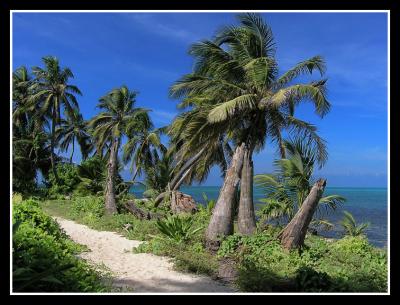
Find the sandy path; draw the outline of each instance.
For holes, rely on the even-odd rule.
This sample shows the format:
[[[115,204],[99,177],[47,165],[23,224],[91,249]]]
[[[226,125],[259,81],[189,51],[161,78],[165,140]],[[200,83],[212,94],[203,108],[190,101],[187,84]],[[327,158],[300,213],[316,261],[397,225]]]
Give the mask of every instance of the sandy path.
[[[209,277],[185,273],[181,273],[173,270],[173,264],[169,258],[157,256],[145,253],[135,254],[131,251],[133,247],[137,247],[142,241],[129,240],[114,232],[102,231],[97,231],[71,221],[56,217],[57,221],[60,225],[71,238],[78,243],[86,245],[91,251],[82,253],[80,256],[96,264],[104,263],[114,275],[113,286],[118,287],[127,287],[134,292],[159,292],[163,293],[184,292],[234,292],[232,288],[224,285],[209,278]]]

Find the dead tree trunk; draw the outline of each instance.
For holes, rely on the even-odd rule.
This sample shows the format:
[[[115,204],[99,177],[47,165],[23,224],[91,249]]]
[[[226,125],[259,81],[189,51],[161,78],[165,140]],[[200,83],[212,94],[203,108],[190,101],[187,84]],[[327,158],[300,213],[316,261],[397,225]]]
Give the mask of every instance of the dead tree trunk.
[[[308,227],[311,221],[319,201],[323,193],[326,183],[326,179],[319,179],[312,188],[310,192],[293,218],[285,228],[279,235],[281,242],[282,246],[286,249],[291,249],[298,248],[303,246]]]
[[[244,153],[243,164],[241,175],[240,188],[240,197],[238,213],[238,230],[240,234],[245,235],[250,235],[254,232],[256,228],[256,224],[254,208],[253,199],[253,172],[252,151],[247,146]]]
[[[171,206],[171,210],[174,214],[185,213],[190,213],[192,214],[198,211],[195,201],[192,196],[183,193],[178,191],[172,191],[171,201],[170,208]]]
[[[118,162],[117,158],[119,143],[119,139],[114,139],[111,147],[109,159],[107,166],[107,175],[105,193],[105,209],[107,214],[112,214],[117,212],[116,202],[115,189],[115,180],[117,172],[117,162]]]
[[[233,156],[230,166],[227,171],[225,176],[224,183],[222,187],[217,201],[206,233],[207,247],[210,249],[216,249],[219,245],[218,237],[225,236],[233,233],[233,223],[234,201],[235,191],[239,181],[242,168],[244,151],[244,142],[241,145],[237,147]]]

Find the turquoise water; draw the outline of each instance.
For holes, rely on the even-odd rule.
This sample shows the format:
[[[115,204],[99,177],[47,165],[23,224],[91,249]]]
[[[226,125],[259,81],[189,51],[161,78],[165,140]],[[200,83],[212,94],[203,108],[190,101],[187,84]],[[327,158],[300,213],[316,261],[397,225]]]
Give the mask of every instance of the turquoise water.
[[[318,234],[328,237],[335,238],[341,237],[341,226],[338,224],[343,217],[343,210],[349,211],[355,218],[357,222],[369,222],[370,226],[366,231],[367,236],[371,243],[379,247],[385,247],[387,244],[387,188],[355,188],[327,187],[323,195],[337,194],[344,197],[348,200],[335,211],[328,214],[325,218],[335,224],[334,230],[328,231],[322,231]],[[209,199],[217,199],[219,193],[220,187],[214,186],[194,186],[190,187],[182,187],[180,191],[192,195],[196,201],[202,203],[204,202],[202,195],[204,192]],[[256,204],[264,195],[256,187],[254,190],[254,199]],[[131,191],[139,197],[144,189],[139,188],[135,188]],[[256,209],[259,207],[256,205]]]

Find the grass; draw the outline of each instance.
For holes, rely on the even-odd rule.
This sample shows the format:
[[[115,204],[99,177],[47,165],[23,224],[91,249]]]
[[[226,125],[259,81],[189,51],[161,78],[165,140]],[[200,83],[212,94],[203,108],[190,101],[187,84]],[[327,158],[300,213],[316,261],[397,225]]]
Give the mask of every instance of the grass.
[[[143,220],[136,219],[133,215],[124,213],[107,217],[103,212],[102,201],[92,197],[78,197],[70,201],[56,200],[42,202],[41,207],[50,214],[74,220],[79,223],[85,224],[94,229],[118,232],[128,238],[146,241],[134,249],[135,253],[150,253],[174,258],[175,268],[180,271],[197,273],[217,277],[220,261],[227,259],[234,262],[238,270],[238,275],[235,284],[240,291],[255,292],[297,291],[304,292],[383,292],[387,291],[387,255],[385,250],[376,248],[370,245],[364,236],[352,237],[348,236],[339,240],[329,241],[323,238],[311,235],[306,238],[305,247],[301,250],[287,252],[281,247],[277,237],[279,229],[269,226],[253,235],[245,237],[235,234],[224,239],[217,254],[213,254],[207,251],[204,246],[204,233],[210,218],[210,213],[204,209],[192,216],[191,227],[197,231],[186,240],[174,239],[172,234],[162,234],[155,221]],[[144,201],[141,208],[150,209]]]

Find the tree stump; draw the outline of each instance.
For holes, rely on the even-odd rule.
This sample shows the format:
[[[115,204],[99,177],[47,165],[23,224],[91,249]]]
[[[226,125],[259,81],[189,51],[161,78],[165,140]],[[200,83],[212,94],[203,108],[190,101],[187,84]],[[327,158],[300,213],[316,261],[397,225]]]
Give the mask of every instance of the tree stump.
[[[319,201],[322,196],[326,183],[326,179],[319,179],[312,188],[310,192],[293,218],[289,223],[279,235],[281,242],[282,246],[286,249],[290,249],[297,248],[303,246],[308,227],[311,221]]]
[[[178,191],[173,191],[171,194],[171,205],[170,203],[171,210],[174,214],[185,213],[192,213],[192,214],[198,211],[195,201],[192,196],[183,193]]]

